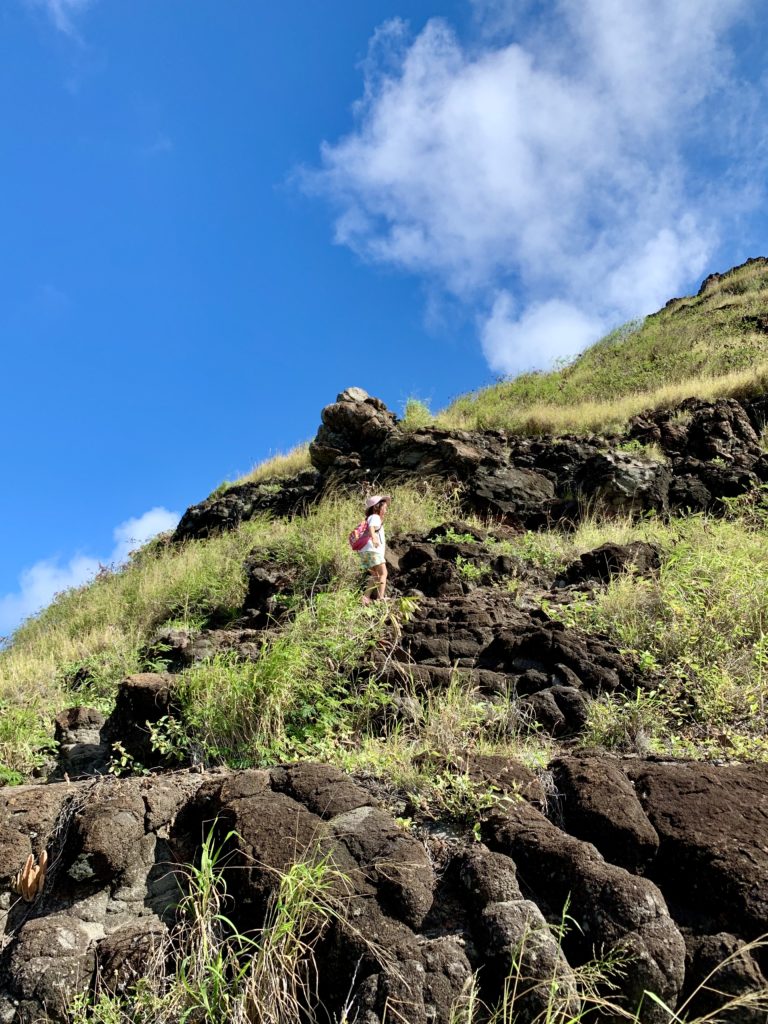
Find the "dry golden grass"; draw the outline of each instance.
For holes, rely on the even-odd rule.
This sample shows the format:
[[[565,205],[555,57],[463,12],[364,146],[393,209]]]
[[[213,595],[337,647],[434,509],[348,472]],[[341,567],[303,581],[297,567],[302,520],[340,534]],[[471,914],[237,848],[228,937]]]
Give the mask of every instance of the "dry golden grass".
[[[580,354],[577,358],[548,372],[533,371],[459,397],[437,417],[439,425],[469,429],[503,429],[523,433],[587,433],[620,430],[630,417],[645,409],[664,407],[688,397],[746,396],[765,391],[768,380],[768,259],[737,267],[711,282],[696,295],[672,300],[659,313],[621,326]]]
[[[289,478],[296,475],[300,472],[311,467],[309,455],[309,442],[303,442],[286,453],[277,453],[261,463],[254,466],[252,470],[235,482],[239,484],[246,483],[258,483]]]
[[[526,407],[515,408],[500,402],[484,408],[453,406],[438,415],[437,426],[453,429],[503,429],[527,435],[546,434],[584,434],[621,431],[632,417],[644,411],[671,408],[685,399],[693,397],[708,400],[724,397],[746,398],[768,391],[768,361],[751,368],[738,370],[717,377],[701,376],[662,386],[652,391],[629,394],[611,401],[587,401],[565,406],[547,402],[539,402]]]

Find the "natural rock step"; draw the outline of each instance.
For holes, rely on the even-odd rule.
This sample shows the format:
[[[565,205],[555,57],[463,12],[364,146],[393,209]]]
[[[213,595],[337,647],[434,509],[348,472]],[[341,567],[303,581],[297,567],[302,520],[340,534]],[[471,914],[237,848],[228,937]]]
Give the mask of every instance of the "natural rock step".
[[[587,718],[587,697],[646,685],[646,681],[631,663],[606,641],[567,628],[539,611],[525,611],[516,606],[514,595],[492,588],[478,587],[451,597],[423,598],[412,617],[403,624],[399,647],[391,659],[380,658],[384,678],[394,686],[415,683],[424,688],[445,690],[454,678],[461,678],[467,686],[491,698],[519,697],[510,725],[514,731],[531,718],[549,732],[559,735],[581,731]],[[431,560],[420,567],[426,572],[436,567],[442,572],[440,560]],[[403,577],[397,577],[396,584],[402,586]]]

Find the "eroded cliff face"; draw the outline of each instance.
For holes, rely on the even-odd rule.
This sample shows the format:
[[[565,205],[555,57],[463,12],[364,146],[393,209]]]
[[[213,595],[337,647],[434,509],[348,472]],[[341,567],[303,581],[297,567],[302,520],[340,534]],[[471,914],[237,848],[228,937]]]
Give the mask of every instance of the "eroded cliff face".
[[[663,447],[668,459],[663,464],[617,448],[622,439],[539,438],[427,430],[406,433],[381,402],[351,388],[323,411],[323,424],[311,448],[314,467],[289,481],[236,487],[187,511],[176,533],[176,543],[227,529],[261,512],[297,516],[332,487],[373,488],[407,480],[432,480],[460,488],[465,507],[488,516],[486,529],[453,520],[425,533],[390,538],[388,556],[393,592],[419,598],[407,621],[390,623],[388,641],[362,668],[390,693],[389,716],[407,729],[414,689],[439,699],[456,678],[473,691],[492,728],[516,735],[527,728],[562,740],[561,753],[535,772],[506,757],[466,752],[447,763],[428,751],[431,767],[466,777],[489,795],[472,831],[426,815],[393,786],[310,761],[241,772],[193,765],[174,770],[151,742],[151,725],[181,717],[177,673],[219,653],[254,662],[290,615],[291,565],[249,560],[247,594],[237,619],[192,633],[179,627],[160,630],[144,654],[167,670],[127,677],[107,720],[93,708],[69,708],[57,717],[58,767],[49,782],[0,790],[0,1022],[65,1021],[76,993],[98,989],[125,993],[139,978],[176,970],[182,924],[178,907],[207,836],[223,848],[224,912],[241,932],[256,935],[285,874],[296,864],[328,864],[335,909],[314,927],[311,993],[322,1020],[383,1024],[453,1024],[475,976],[485,1003],[497,1001],[513,964],[528,984],[516,1007],[520,1024],[534,1021],[545,1010],[554,977],[562,1010],[578,1014],[583,994],[576,972],[594,956],[621,955],[624,970],[613,998],[648,1024],[667,1023],[669,1014],[642,994],[650,989],[671,1007],[680,1006],[720,962],[717,988],[735,994],[766,990],[768,963],[742,947],[768,931],[768,768],[615,757],[568,746],[584,727],[590,701],[602,694],[651,688],[655,679],[607,640],[554,621],[540,608],[605,583],[618,572],[657,573],[660,553],[649,543],[601,545],[558,572],[529,567],[500,552],[498,541],[528,525],[573,522],[585,504],[623,511],[713,508],[768,476],[755,430],[764,412],[761,404],[685,402],[677,414],[637,417],[628,436]],[[105,773],[115,745],[153,774],[117,779]],[[725,999],[703,991],[685,1011],[707,1012]],[[742,1008],[732,1024],[766,1024],[766,1010]],[[513,574],[526,583],[525,599],[498,585]],[[559,942],[556,934],[565,910],[573,922]],[[48,858],[47,875],[29,875]]]

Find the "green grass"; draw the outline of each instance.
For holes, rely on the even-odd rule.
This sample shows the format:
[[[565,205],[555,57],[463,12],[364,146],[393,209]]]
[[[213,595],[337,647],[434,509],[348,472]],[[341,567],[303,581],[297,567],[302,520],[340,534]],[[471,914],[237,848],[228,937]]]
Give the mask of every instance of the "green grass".
[[[252,554],[290,570],[298,602],[323,591],[348,593],[359,581],[359,564],[347,546],[347,533],[361,517],[360,501],[350,497],[330,497],[305,517],[288,520],[260,517],[218,537],[174,547],[155,541],[140,551],[123,570],[102,573],[92,583],[60,594],[45,611],[24,623],[15,633],[8,648],[0,652],[0,706],[4,711],[0,725],[0,769],[25,774],[45,760],[42,746],[53,736],[53,717],[60,709],[75,704],[95,705],[108,712],[121,677],[146,668],[140,653],[158,628],[168,622],[197,628],[211,616],[221,622],[236,614],[242,604],[246,587],[245,560]],[[450,500],[439,494],[421,493],[410,487],[396,488],[387,527],[394,533],[429,529],[455,512]]]
[[[364,663],[375,645],[383,639],[388,613],[386,605],[362,606],[358,592],[341,588],[309,599],[277,637],[265,643],[259,660],[243,662],[225,655],[197,665],[179,677],[179,693],[188,732],[209,759],[240,764],[268,764],[300,757],[330,756],[337,745],[349,742],[370,705],[381,699],[375,687],[368,687],[365,680],[357,686],[350,685],[350,674]]]
[[[592,706],[587,744],[636,748],[655,749],[673,753],[766,758],[768,754],[764,725],[768,704],[768,507],[764,490],[730,502],[731,512],[724,519],[701,514],[664,521],[654,517],[642,521],[586,519],[573,533],[546,532],[526,534],[502,546],[530,563],[555,572],[586,551],[608,541],[622,543],[643,539],[658,544],[663,554],[660,573],[646,578],[629,572],[616,577],[590,599],[575,597],[569,606],[547,606],[547,610],[570,625],[606,635],[647,671],[647,692],[604,698]]]
[[[344,919],[348,880],[318,848],[312,849],[276,876],[261,929],[243,933],[229,915],[234,902],[227,892],[225,848],[237,834],[231,832],[217,846],[214,827],[202,845],[198,863],[187,865],[181,872],[185,893],[178,907],[178,921],[170,936],[160,941],[143,977],[125,993],[116,995],[97,981],[95,992],[78,995],[70,1006],[70,1024],[312,1024],[318,1009],[314,948],[331,922]]]
[[[744,396],[768,391],[767,336],[750,319],[768,314],[768,267],[764,262],[738,268],[712,285],[701,295],[677,300],[653,316],[620,327],[581,354],[571,363],[549,372],[532,372],[458,398],[436,418],[439,425],[472,429],[500,428],[525,433],[550,433],[585,432],[621,428],[629,418],[645,408],[669,405],[691,396],[710,398],[720,395]]]
[[[399,424],[402,429],[411,432],[430,426],[434,424],[434,417],[429,408],[428,404],[416,398],[412,397],[406,401],[403,416]]]

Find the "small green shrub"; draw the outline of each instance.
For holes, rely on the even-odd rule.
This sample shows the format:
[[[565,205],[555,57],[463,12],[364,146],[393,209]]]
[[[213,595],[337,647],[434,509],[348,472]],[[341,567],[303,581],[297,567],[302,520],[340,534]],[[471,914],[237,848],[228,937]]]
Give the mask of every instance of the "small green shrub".
[[[433,538],[433,543],[437,544],[444,543],[467,543],[478,544],[477,539],[470,533],[460,533],[450,527],[441,534]]]
[[[488,575],[489,571],[487,568],[475,565],[472,561],[457,554],[456,561],[456,565],[459,572],[463,579],[470,583],[479,583]]]
[[[299,756],[317,756],[329,745],[350,737],[371,698],[371,690],[362,682],[358,688],[351,686],[349,678],[383,636],[389,612],[385,604],[363,607],[356,591],[340,590],[319,594],[309,600],[282,632],[266,642],[257,661],[239,661],[225,654],[189,669],[180,679],[179,694],[187,728],[211,758],[236,763],[267,763]]]
[[[667,704],[663,696],[655,691],[637,689],[633,695],[603,695],[589,704],[587,726],[581,738],[582,745],[589,747],[595,746],[643,754],[657,748],[657,740],[663,735],[668,724]]]
[[[408,431],[415,431],[430,426],[434,423],[434,417],[430,411],[428,405],[424,402],[418,399],[411,397],[406,402],[403,416],[399,424],[402,429]]]

